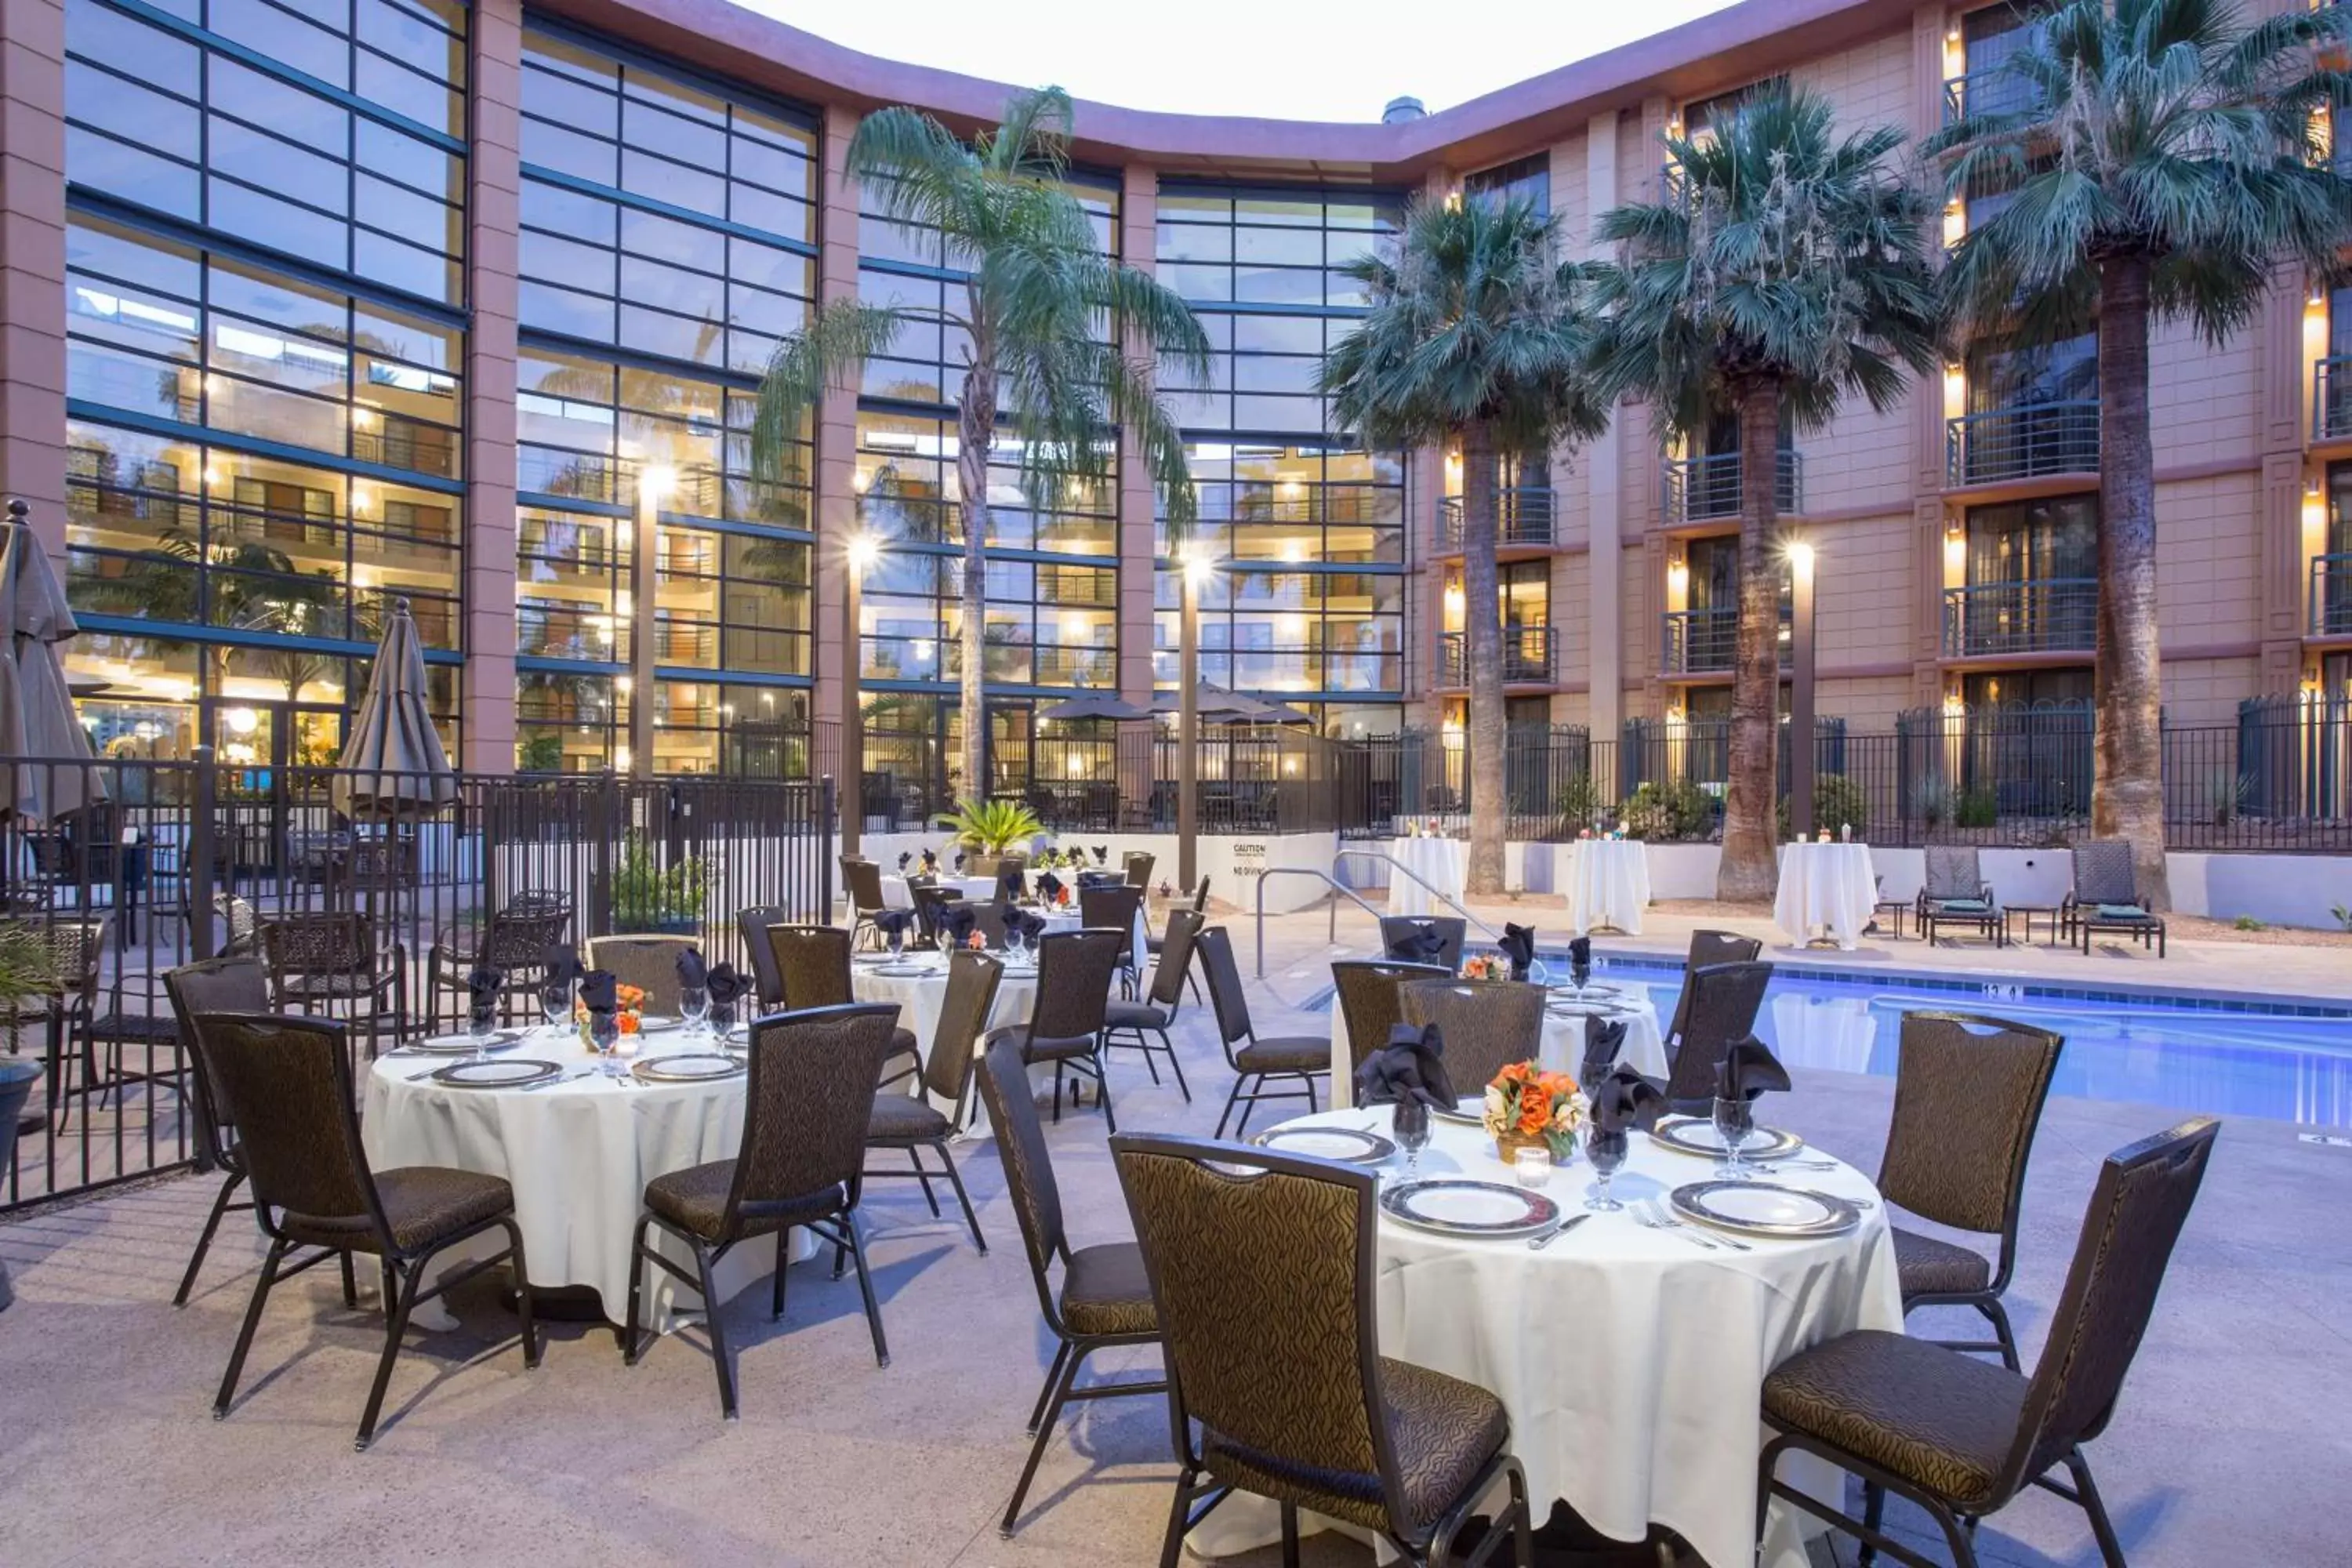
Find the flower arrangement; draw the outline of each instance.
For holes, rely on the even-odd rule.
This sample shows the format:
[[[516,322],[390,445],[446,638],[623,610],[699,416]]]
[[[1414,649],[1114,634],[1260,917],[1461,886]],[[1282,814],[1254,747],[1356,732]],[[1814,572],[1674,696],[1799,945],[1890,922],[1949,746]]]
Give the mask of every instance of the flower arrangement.
[[[983,933],[976,930],[968,934],[965,945],[971,950],[976,952],[984,951],[987,942]]]
[[[643,988],[621,983],[615,986],[616,1012],[615,1020],[620,1033],[625,1036],[639,1034],[642,1026],[642,1007],[647,994]],[[590,1011],[585,1005],[575,1001],[574,1016],[583,1043],[589,1042]]]
[[[1466,980],[1481,981],[1502,980],[1509,978],[1509,964],[1507,960],[1496,953],[1472,954],[1464,960],[1461,970],[1461,977]]]
[[[1499,1155],[1507,1162],[1517,1148],[1543,1145],[1558,1163],[1572,1158],[1577,1136],[1588,1115],[1588,1101],[1570,1076],[1543,1070],[1531,1061],[1506,1065],[1486,1089],[1483,1122],[1486,1131],[1496,1140]]]

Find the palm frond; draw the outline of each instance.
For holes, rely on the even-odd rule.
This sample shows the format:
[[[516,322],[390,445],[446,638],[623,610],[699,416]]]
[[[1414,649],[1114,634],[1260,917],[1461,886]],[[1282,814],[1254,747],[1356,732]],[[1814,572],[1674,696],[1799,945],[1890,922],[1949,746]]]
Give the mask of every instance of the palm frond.
[[[868,358],[886,350],[909,319],[909,313],[896,308],[838,300],[819,310],[802,331],[782,341],[772,354],[756,398],[750,444],[753,482],[763,489],[806,483],[802,463],[803,426],[826,391],[854,385]]]

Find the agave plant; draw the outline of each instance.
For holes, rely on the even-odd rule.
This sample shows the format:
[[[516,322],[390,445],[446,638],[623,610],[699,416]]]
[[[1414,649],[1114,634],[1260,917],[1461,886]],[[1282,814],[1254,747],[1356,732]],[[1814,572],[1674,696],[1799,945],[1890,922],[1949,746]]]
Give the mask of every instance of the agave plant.
[[[968,797],[958,800],[956,811],[940,816],[939,825],[953,830],[953,842],[982,857],[1000,857],[1012,846],[1033,839],[1045,832],[1044,824],[1027,805],[1013,800],[978,800]]]

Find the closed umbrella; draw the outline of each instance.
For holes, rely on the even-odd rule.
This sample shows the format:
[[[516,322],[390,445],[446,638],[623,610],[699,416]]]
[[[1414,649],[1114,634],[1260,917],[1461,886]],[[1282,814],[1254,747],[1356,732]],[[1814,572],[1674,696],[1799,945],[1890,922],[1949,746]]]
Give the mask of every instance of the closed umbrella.
[[[27,503],[16,499],[9,503],[5,545],[0,545],[0,755],[11,759],[0,785],[0,808],[26,822],[53,822],[106,798],[105,784],[95,767],[32,763],[68,764],[93,761],[87,736],[79,723],[56,645],[78,634],[79,626],[44,551],[26,523]]]
[[[396,600],[377,654],[369,686],[331,788],[334,809],[347,816],[416,816],[429,814],[456,801],[457,779],[429,714],[422,646],[405,597]]]
[[[1065,700],[1038,710],[1035,716],[1039,721],[1066,721],[1087,720],[1103,720],[1121,721],[1146,720],[1152,716],[1150,710],[1113,696],[1087,696]]]

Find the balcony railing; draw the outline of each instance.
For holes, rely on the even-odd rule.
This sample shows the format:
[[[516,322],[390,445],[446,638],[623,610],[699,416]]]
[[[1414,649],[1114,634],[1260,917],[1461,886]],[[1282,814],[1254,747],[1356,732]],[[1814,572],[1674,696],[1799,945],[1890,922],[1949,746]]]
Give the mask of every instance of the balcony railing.
[[[2314,368],[2313,400],[2313,437],[2317,440],[2352,439],[2352,356],[2336,356],[2317,361]]]
[[[2095,398],[2028,405],[1955,417],[1948,421],[1948,483],[1955,487],[2008,482],[2055,475],[2096,472],[2099,463],[2099,405]]]
[[[1555,630],[1549,626],[1505,626],[1502,630],[1502,679],[1506,684],[1554,684],[1556,679]],[[1458,688],[1470,685],[1467,635],[1459,631],[1442,635],[1440,686]]]
[[[1664,613],[1662,616],[1661,672],[1670,677],[1730,673],[1736,661],[1738,612],[1736,605],[1722,607]],[[1792,661],[1792,612],[1785,602],[1781,607],[1778,630],[1780,664],[1786,668]]]
[[[2089,652],[2095,649],[2098,584],[2095,578],[2053,578],[2017,583],[1991,583],[1946,589],[1943,646],[1946,658],[1969,658],[2057,652]]]
[[[2028,109],[2034,100],[2032,83],[1999,64],[1972,73],[1948,79],[1944,83],[1943,122],[1947,127],[1966,117],[2011,113]]]
[[[1743,466],[1740,453],[1735,452],[1667,460],[1664,468],[1664,510],[1669,525],[1740,516],[1743,500]],[[1775,507],[1783,514],[1801,510],[1801,460],[1794,451],[1780,450],[1776,453]]]
[[[2352,636],[2352,552],[2326,554],[2315,557],[2311,563],[2309,635],[2315,637]]]
[[[1507,487],[1498,495],[1497,543],[1501,546],[1548,546],[1556,542],[1556,510],[1554,491],[1549,487]],[[1440,501],[1439,549],[1450,553],[1461,550],[1464,527],[1463,498],[1447,496]]]

